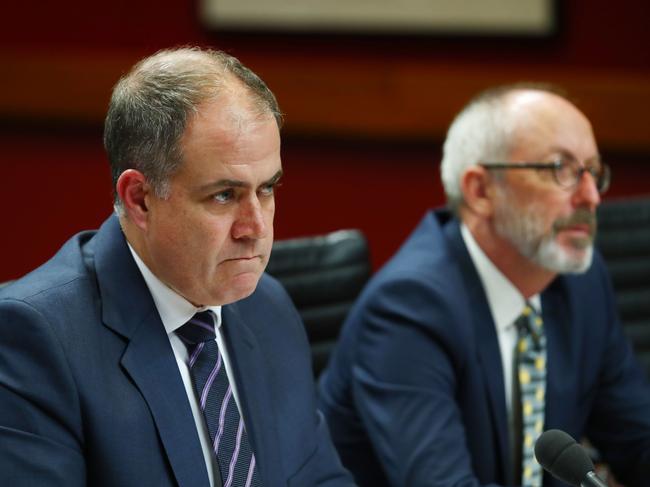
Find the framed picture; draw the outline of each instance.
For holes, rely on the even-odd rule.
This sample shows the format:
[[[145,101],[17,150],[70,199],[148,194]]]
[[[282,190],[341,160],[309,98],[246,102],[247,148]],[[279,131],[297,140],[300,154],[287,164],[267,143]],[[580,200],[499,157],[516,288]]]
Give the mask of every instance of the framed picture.
[[[556,26],[556,0],[200,0],[200,14],[207,26],[227,30],[253,30],[274,31],[363,33],[430,34],[510,35],[543,36],[553,33]]]

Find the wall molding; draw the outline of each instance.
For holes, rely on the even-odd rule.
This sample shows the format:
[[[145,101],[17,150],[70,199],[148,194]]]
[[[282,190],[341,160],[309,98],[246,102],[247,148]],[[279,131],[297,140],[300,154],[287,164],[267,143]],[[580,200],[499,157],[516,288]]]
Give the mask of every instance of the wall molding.
[[[590,68],[586,69],[541,65],[503,65],[468,63],[448,65],[420,60],[380,60],[361,62],[329,56],[312,58],[274,57],[250,54],[243,60],[263,77],[276,94],[286,115],[286,130],[288,134],[397,139],[442,138],[453,116],[473,94],[491,85],[525,80],[548,81],[565,87],[592,121],[601,147],[608,150],[650,151],[650,72]],[[111,89],[120,76],[142,55],[138,52],[0,52],[4,75],[0,79],[0,120],[9,125],[12,120],[54,124],[102,124]]]

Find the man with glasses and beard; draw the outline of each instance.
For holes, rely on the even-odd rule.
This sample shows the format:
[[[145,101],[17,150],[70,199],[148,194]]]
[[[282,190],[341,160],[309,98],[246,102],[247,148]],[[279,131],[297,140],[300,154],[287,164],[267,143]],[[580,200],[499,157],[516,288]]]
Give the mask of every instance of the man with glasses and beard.
[[[491,485],[555,486],[564,485],[541,470],[533,455],[534,443],[544,430],[558,428],[577,438],[588,438],[598,449],[619,480],[629,486],[648,485],[643,475],[650,458],[650,389],[619,324],[610,282],[601,257],[593,251],[597,207],[610,182],[610,170],[600,157],[589,120],[561,94],[545,86],[515,85],[491,89],[472,100],[453,121],[445,140],[441,172],[449,209],[431,210],[391,261],[373,277],[347,319],[338,347],[320,383],[320,402],[343,460],[362,486],[474,486]]]

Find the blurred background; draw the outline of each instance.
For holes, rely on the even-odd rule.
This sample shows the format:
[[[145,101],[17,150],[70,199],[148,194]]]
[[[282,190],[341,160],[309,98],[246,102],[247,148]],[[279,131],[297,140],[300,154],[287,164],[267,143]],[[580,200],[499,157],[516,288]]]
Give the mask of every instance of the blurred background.
[[[368,237],[375,269],[389,257],[418,222],[426,208],[444,203],[438,172],[442,139],[453,116],[474,93],[491,85],[526,80],[554,82],[565,87],[592,121],[602,153],[613,169],[613,183],[607,198],[650,194],[650,4],[644,0],[592,0],[552,1],[552,27],[542,32],[483,31],[475,29],[386,30],[334,29],[330,26],[293,28],[226,24],[206,20],[200,0],[153,0],[98,2],[65,0],[57,2],[11,2],[3,8],[4,25],[0,32],[0,205],[5,215],[2,227],[0,281],[16,278],[49,258],[70,235],[84,229],[96,228],[111,212],[111,190],[108,166],[102,145],[102,124],[113,83],[140,58],[165,47],[186,44],[216,47],[233,54],[259,74],[276,94],[287,119],[283,134],[283,163],[286,176],[277,198],[276,239],[318,234],[342,228],[360,228]]]

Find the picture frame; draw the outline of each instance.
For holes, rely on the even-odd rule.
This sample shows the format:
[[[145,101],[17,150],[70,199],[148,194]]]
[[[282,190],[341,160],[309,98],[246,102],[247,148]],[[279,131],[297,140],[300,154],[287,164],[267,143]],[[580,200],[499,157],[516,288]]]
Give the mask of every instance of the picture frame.
[[[337,33],[406,34],[436,34],[496,36],[547,36],[555,32],[557,21],[556,0],[200,0],[200,16],[207,27],[230,31],[327,32]]]

